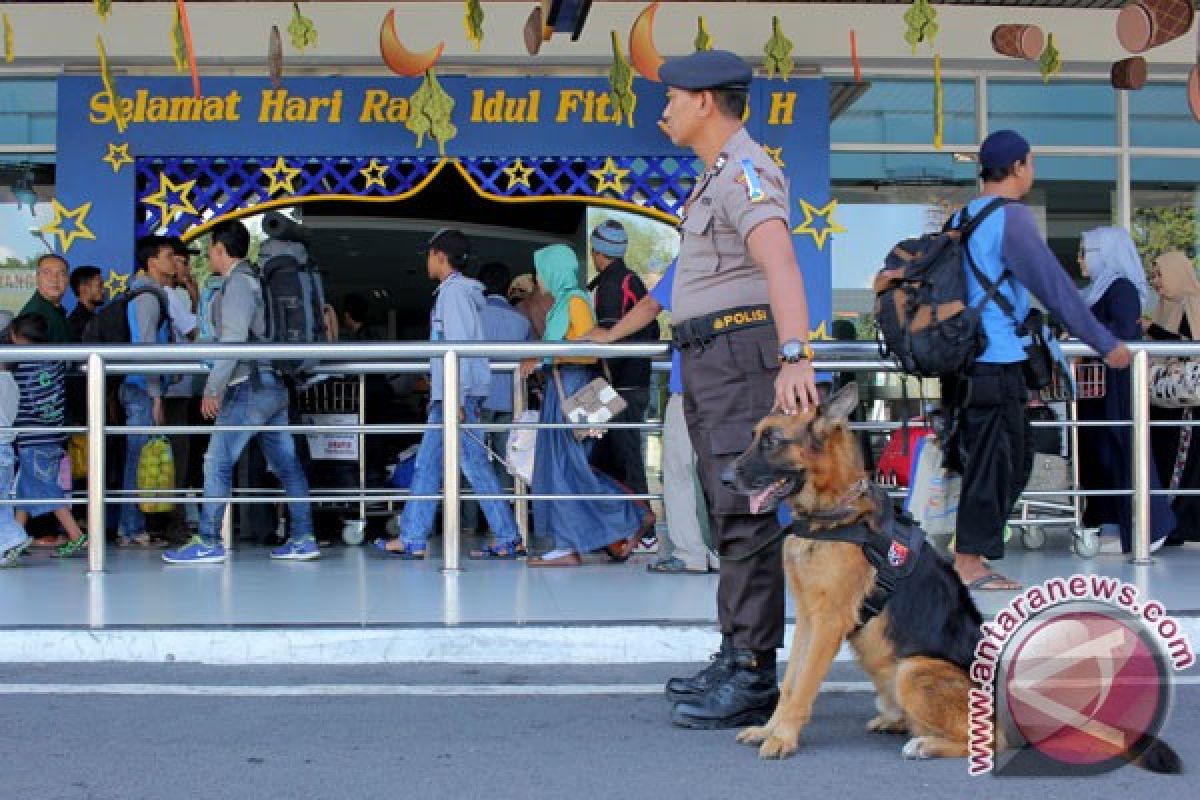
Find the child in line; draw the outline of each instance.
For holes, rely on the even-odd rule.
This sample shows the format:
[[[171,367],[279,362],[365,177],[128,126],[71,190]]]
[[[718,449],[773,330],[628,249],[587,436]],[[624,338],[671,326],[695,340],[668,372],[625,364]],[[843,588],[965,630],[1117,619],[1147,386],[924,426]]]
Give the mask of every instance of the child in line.
[[[66,361],[51,362],[28,362],[16,364],[14,378],[20,394],[15,427],[46,428],[61,428],[64,420]],[[19,468],[16,491],[18,499],[29,501],[61,500],[65,493],[59,482],[61,463],[64,456],[65,434],[55,431],[19,433],[16,440]],[[81,554],[88,539],[80,529],[67,504],[33,502],[19,507],[15,514],[16,520],[23,527],[30,517],[52,512],[68,535],[68,541],[56,549],[59,557],[69,557]],[[46,344],[49,340],[48,327],[43,317],[33,312],[14,318],[11,328],[12,343],[19,345]]]
[[[0,568],[17,566],[19,558],[31,542],[23,527],[16,522],[13,505],[0,505]],[[18,410],[19,400],[19,390],[7,364],[0,364],[0,428],[13,427]],[[0,431],[0,500],[12,500],[16,461],[13,446],[16,432]]]

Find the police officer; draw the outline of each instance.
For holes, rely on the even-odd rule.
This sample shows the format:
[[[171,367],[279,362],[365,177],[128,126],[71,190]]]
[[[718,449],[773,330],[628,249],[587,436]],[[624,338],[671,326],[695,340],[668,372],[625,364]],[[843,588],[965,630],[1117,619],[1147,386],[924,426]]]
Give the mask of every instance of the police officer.
[[[748,498],[731,493],[721,482],[722,470],[751,443],[754,425],[774,408],[788,414],[807,409],[818,400],[808,343],[809,323],[803,278],[795,258],[788,221],[790,204],[786,181],[775,163],[741,126],[753,70],[731,52],[711,50],[668,61],[659,72],[669,96],[660,125],[675,144],[691,148],[706,166],[684,207],[681,243],[673,295],[674,344],[681,350],[686,417],[708,503],[714,540],[722,559],[717,602],[723,644],[708,667],[693,677],[669,680],[666,693],[675,704],[671,721],[683,727],[708,729],[734,727],[767,720],[778,698],[775,665],[776,649],[782,646],[785,590],[779,543],[767,545],[779,530],[774,513],[752,513]]]

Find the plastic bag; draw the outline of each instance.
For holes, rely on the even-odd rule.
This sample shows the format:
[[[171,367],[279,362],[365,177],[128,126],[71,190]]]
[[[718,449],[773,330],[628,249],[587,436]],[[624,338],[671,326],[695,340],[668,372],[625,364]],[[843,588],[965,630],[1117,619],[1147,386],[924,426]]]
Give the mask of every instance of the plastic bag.
[[[76,480],[86,478],[88,470],[88,445],[86,436],[82,434],[75,434],[68,438],[67,452],[70,460],[71,477]]]
[[[175,470],[172,449],[166,437],[158,436],[150,439],[142,449],[137,468],[137,487],[140,493],[158,490],[171,490],[175,488]],[[169,502],[145,502],[140,504],[140,508],[143,513],[165,513],[174,510],[174,504]]]
[[[507,440],[505,466],[511,476],[524,482],[527,486],[532,484],[536,451],[537,429],[518,427],[522,424],[536,424],[539,420],[539,412],[530,410],[521,412],[514,421],[514,427],[510,432]]]
[[[943,468],[943,452],[934,436],[925,436],[918,442],[914,453],[911,484],[904,507],[929,535],[953,535],[955,531],[961,487],[961,477]]]

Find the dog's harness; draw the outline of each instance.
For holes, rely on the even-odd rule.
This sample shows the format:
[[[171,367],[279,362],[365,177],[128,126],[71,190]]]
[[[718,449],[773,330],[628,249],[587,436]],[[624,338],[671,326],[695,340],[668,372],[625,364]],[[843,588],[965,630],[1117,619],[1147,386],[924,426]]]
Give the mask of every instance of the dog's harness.
[[[890,501],[883,504],[886,517],[879,532],[874,531],[863,521],[841,526],[813,531],[810,527],[811,520],[829,516],[826,512],[794,521],[784,529],[785,535],[817,541],[837,541],[860,545],[866,560],[877,570],[874,586],[864,600],[859,613],[860,622],[851,634],[856,633],[883,610],[900,582],[912,574],[925,541],[925,533],[908,514],[895,515]]]

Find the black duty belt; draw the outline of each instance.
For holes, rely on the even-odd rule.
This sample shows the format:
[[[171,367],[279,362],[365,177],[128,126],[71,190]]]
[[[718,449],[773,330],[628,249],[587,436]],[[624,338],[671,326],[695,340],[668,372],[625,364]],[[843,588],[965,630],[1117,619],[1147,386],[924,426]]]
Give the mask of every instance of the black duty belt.
[[[769,305],[754,305],[724,310],[684,321],[673,326],[672,331],[673,344],[681,350],[695,346],[703,349],[717,336],[739,331],[768,325],[773,322]]]

